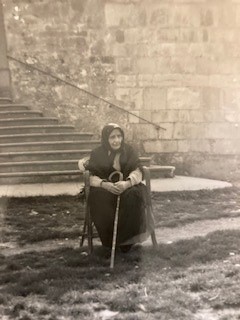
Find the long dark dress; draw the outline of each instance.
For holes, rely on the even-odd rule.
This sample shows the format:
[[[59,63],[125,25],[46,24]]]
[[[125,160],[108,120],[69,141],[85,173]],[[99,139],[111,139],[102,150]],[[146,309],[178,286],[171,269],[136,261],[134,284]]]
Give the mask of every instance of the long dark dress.
[[[140,183],[129,188],[120,195],[120,202],[118,226],[117,239],[117,246],[139,242],[147,237],[147,227],[145,210],[146,206],[145,196],[146,188],[144,184]],[[100,237],[102,244],[107,247],[112,247],[113,227],[117,200],[117,196],[100,187],[91,187],[89,198],[90,213]],[[113,158],[109,157],[107,150],[101,146],[92,151],[89,163],[87,169],[90,170],[91,174],[99,177],[102,179],[107,180],[110,174],[117,170],[113,166]],[[139,159],[136,153],[132,147],[126,144],[125,143],[120,156],[120,165],[124,180],[128,177],[131,172],[141,167]]]

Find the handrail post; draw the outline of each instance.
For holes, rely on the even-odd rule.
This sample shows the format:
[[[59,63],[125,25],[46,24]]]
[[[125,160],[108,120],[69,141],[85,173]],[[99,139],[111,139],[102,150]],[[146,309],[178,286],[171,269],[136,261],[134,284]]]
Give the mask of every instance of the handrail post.
[[[3,8],[2,1],[0,0],[0,51],[0,97],[7,98],[11,98],[11,88],[10,71],[8,63],[7,54],[7,45],[5,29],[4,25],[4,21]]]

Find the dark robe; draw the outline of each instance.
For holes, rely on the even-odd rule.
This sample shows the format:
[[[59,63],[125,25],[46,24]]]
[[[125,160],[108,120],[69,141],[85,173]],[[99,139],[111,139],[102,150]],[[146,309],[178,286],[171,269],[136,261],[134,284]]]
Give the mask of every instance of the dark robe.
[[[144,184],[140,183],[129,188],[120,195],[120,202],[117,237],[117,246],[136,243],[146,238],[147,225],[146,220],[146,202],[145,200],[146,188]],[[117,196],[100,187],[90,187],[89,203],[90,213],[97,230],[102,243],[105,247],[111,247],[112,243],[114,219],[116,210]],[[113,166],[114,152],[110,156],[106,149],[102,145],[92,151],[87,169],[91,172],[92,175],[96,175],[102,179],[107,181],[111,173],[116,170]],[[138,168],[141,170],[140,161],[134,149],[129,145],[124,143],[121,149],[121,153],[119,161],[123,175],[123,180],[126,180],[130,173]]]

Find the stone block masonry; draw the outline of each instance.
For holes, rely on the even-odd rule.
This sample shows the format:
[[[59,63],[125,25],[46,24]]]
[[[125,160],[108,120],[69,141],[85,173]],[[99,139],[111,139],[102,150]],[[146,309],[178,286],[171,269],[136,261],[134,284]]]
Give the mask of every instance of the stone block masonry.
[[[134,115],[128,115],[114,109],[83,92],[78,91],[37,72],[30,71],[17,63],[10,61],[14,97],[18,100],[31,103],[33,107],[60,118],[63,123],[75,125],[79,130],[94,131],[97,137],[102,126],[108,121],[121,122],[133,143],[139,147],[141,154],[152,156],[153,161],[166,165],[175,165],[177,174],[187,173],[197,176],[202,176],[220,179],[239,179],[240,151],[240,63],[240,0],[221,1],[215,0],[104,0],[63,0],[59,1],[37,0],[2,0],[7,36],[9,54],[35,66],[53,73],[128,110]],[[133,116],[139,116],[166,128],[166,131],[158,131],[152,126]],[[228,167],[235,168],[236,175]],[[219,166],[219,162],[227,164]]]

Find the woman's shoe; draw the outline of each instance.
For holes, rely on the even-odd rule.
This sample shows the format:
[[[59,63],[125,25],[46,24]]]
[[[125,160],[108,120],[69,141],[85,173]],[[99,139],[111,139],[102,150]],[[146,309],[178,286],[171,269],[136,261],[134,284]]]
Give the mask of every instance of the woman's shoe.
[[[129,252],[132,247],[132,244],[128,245],[124,245],[120,246],[120,248],[121,252],[125,253]]]

